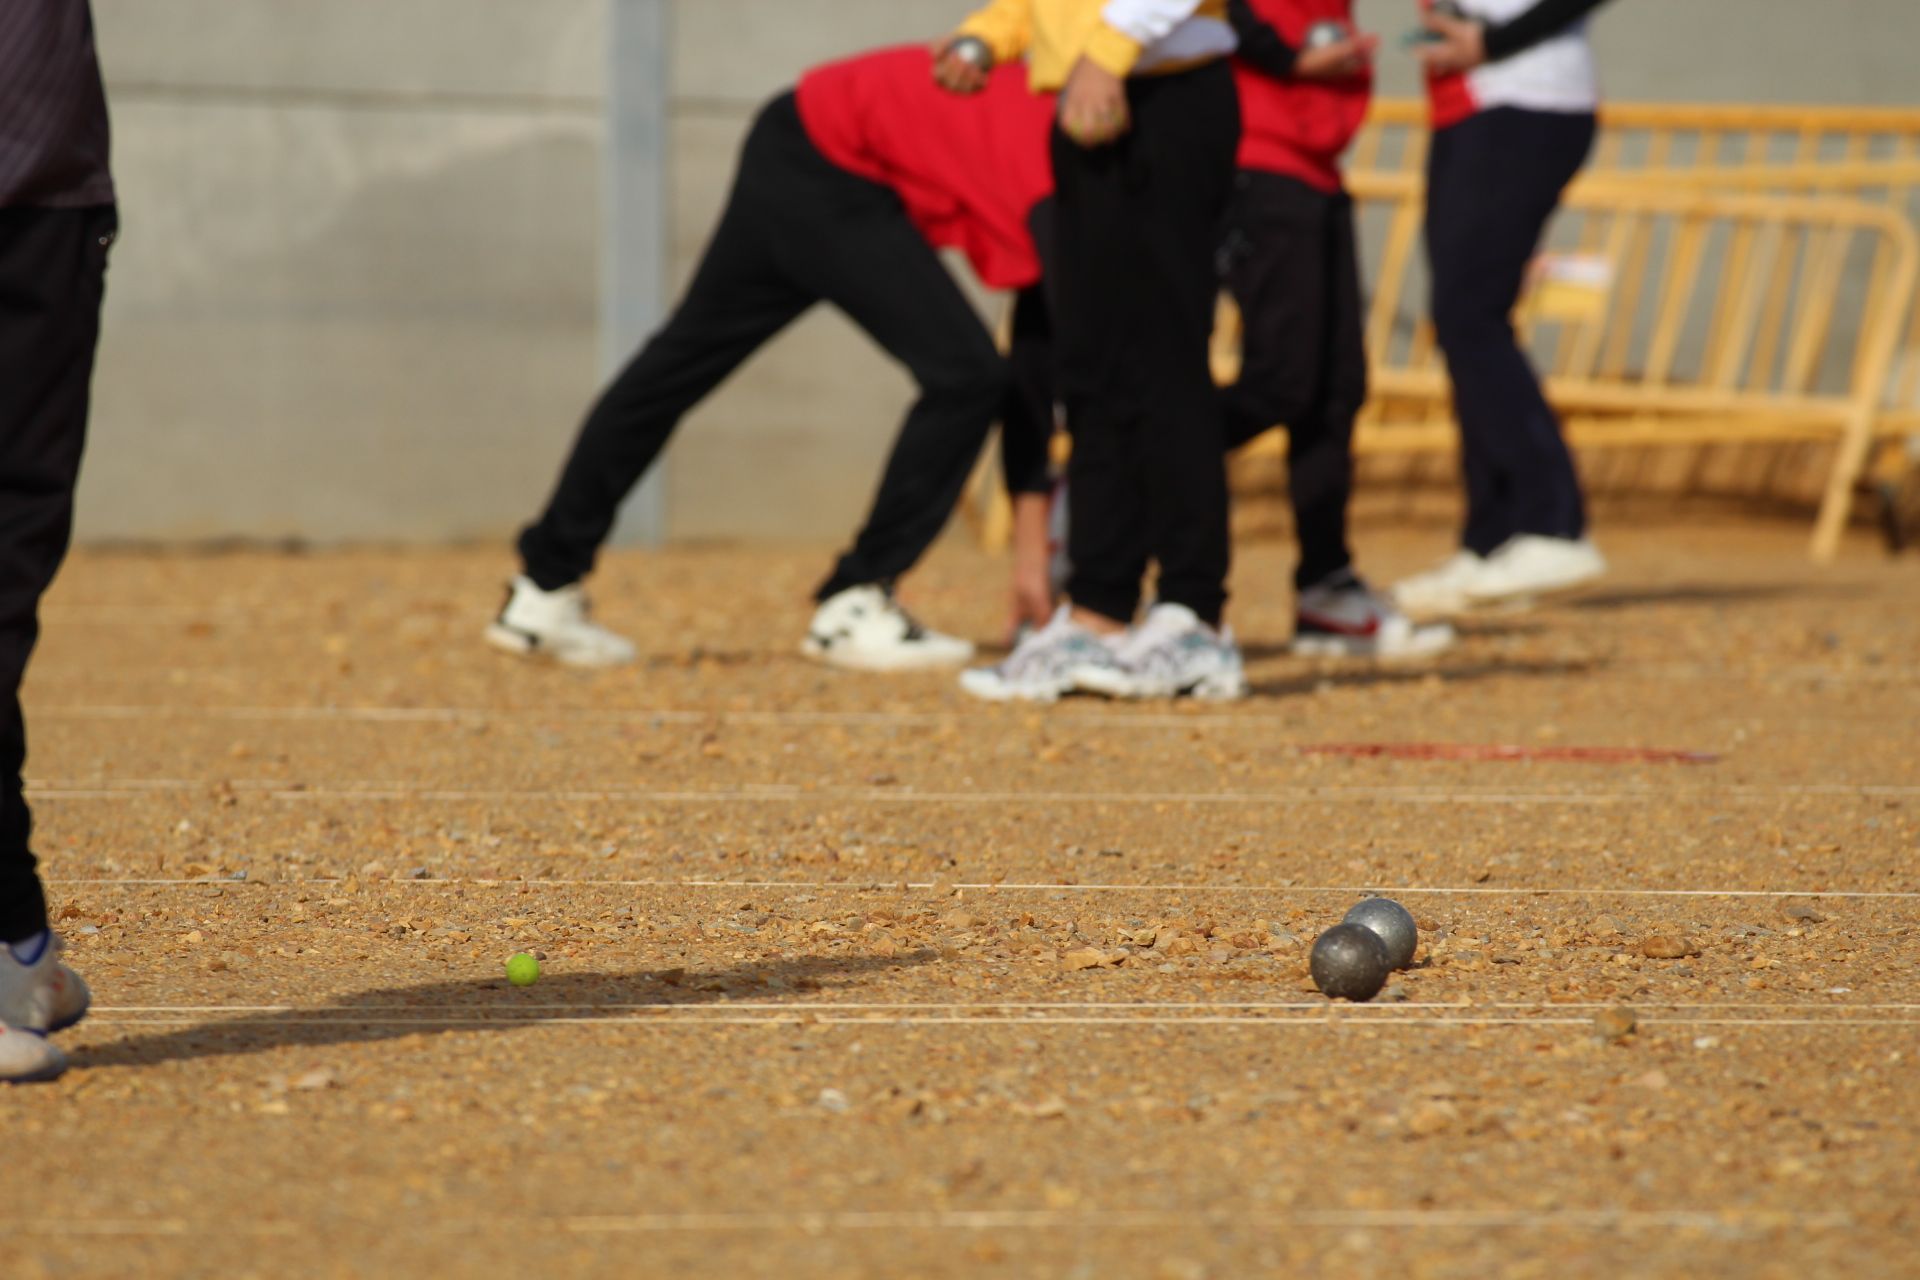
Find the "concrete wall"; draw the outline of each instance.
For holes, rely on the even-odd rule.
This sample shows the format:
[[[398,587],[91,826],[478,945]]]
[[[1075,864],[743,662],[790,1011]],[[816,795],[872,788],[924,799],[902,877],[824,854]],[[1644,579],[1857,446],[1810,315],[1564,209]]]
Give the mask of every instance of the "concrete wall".
[[[537,507],[595,384],[605,0],[94,0],[113,104],[126,236],[116,255],[80,525],[83,538],[267,537],[433,539],[504,536]],[[909,390],[905,379],[835,314],[808,317],[688,420],[670,460],[666,527],[678,538],[840,536],[858,518]],[[1910,51],[1920,39],[1920,8],[1910,0],[1617,0],[1598,25],[1610,94],[1630,98],[1920,103]],[[674,7],[670,199],[674,287],[686,278],[726,190],[738,141],[756,105],[809,64],[860,47],[925,38],[961,7],[942,0],[678,0]],[[1412,0],[1359,0],[1362,23],[1393,35],[1411,24]],[[1397,53],[1384,69],[1387,92],[1412,92],[1410,64]]]

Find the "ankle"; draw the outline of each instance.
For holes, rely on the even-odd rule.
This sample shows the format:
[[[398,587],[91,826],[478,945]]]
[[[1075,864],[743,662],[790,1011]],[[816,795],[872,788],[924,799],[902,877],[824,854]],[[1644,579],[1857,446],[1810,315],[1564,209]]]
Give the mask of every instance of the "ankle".
[[[1071,609],[1069,617],[1074,624],[1098,636],[1107,637],[1122,634],[1128,629],[1127,624],[1075,604]]]

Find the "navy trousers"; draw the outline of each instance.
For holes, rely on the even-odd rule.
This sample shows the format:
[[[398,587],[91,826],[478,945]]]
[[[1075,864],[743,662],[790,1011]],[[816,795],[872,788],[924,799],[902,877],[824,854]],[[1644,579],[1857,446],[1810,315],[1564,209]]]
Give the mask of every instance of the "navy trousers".
[[[1498,108],[1436,132],[1430,153],[1426,237],[1430,261],[1436,334],[1449,371],[1461,428],[1462,463],[1468,502],[1462,546],[1484,556],[1519,533],[1578,539],[1587,528],[1584,500],[1573,460],[1534,371],[1513,330],[1511,316],[1546,224],[1592,146],[1597,126],[1593,115]]]

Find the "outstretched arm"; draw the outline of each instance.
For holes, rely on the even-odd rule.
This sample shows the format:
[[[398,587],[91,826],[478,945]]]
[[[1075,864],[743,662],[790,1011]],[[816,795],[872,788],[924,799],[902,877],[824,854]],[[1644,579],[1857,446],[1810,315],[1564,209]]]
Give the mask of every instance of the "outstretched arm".
[[[1422,21],[1434,39],[1419,52],[1420,61],[1429,73],[1444,75],[1469,71],[1485,63],[1508,58],[1556,36],[1597,9],[1605,0],[1538,0],[1532,7],[1504,23],[1488,25],[1476,20],[1456,18],[1437,11],[1427,11]]]
[[[1348,31],[1343,39],[1302,50],[1291,45],[1272,24],[1261,17],[1248,0],[1229,0],[1228,15],[1239,42],[1236,57],[1264,74],[1277,79],[1336,80],[1356,76],[1367,70],[1379,42],[1377,36]]]
[[[1229,0],[1228,9],[1229,20],[1239,41],[1237,55],[1242,61],[1265,74],[1278,79],[1291,79],[1294,74],[1299,51],[1289,44],[1276,28],[1256,14],[1248,0]]]
[[[1491,25],[1485,29],[1484,40],[1488,61],[1497,61],[1511,56],[1557,35],[1595,10],[1607,0],[1540,0],[1532,8],[1503,23]]]
[[[934,43],[935,78],[944,88],[957,93],[974,93],[985,87],[988,72],[992,66],[1020,59],[1026,53],[1032,38],[1032,0],[992,0],[966,18],[955,31]],[[988,56],[984,65],[968,58],[955,47],[965,41],[976,41],[985,46]]]

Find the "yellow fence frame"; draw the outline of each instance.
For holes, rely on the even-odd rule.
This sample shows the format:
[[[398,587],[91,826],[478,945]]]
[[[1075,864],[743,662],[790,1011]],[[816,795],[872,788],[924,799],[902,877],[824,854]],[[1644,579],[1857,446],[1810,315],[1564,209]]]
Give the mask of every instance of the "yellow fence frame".
[[[1632,257],[1630,217],[1672,217],[1682,229],[1669,271],[1658,282],[1648,366],[1628,372],[1623,354],[1607,349],[1620,337],[1594,328],[1567,344],[1584,355],[1546,378],[1549,397],[1566,416],[1570,438],[1586,446],[1830,441],[1840,446],[1828,478],[1812,543],[1817,560],[1834,556],[1882,416],[1882,399],[1920,276],[1920,239],[1907,219],[1885,206],[1850,200],[1724,193],[1601,176],[1577,181],[1564,202],[1569,210],[1612,216],[1612,253]],[[1714,220],[1736,225],[1730,257],[1755,250],[1755,239],[1791,228],[1806,236],[1807,271],[1828,271],[1808,305],[1830,308],[1839,283],[1839,247],[1823,252],[1810,237],[1841,232],[1874,235],[1877,285],[1861,309],[1854,369],[1845,395],[1821,395],[1798,386],[1818,363],[1832,315],[1786,316],[1763,271],[1751,273],[1718,310],[1697,386],[1673,382],[1673,356],[1698,282],[1703,228]],[[1425,185],[1413,174],[1350,174],[1349,186],[1358,203],[1387,203],[1394,210],[1367,324],[1374,394],[1355,433],[1356,454],[1434,452],[1454,447],[1449,386],[1428,338],[1416,337],[1396,360],[1391,328],[1400,310],[1422,219]],[[1769,352],[1767,362],[1788,369],[1789,390],[1773,389],[1742,373],[1759,359],[1753,351],[1770,313],[1794,349]],[[1629,273],[1617,282],[1622,290],[1643,290],[1647,284]],[[1638,296],[1608,301],[1609,309],[1638,306]],[[1216,372],[1232,377],[1229,360]]]

